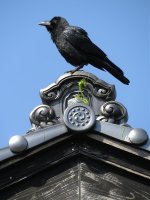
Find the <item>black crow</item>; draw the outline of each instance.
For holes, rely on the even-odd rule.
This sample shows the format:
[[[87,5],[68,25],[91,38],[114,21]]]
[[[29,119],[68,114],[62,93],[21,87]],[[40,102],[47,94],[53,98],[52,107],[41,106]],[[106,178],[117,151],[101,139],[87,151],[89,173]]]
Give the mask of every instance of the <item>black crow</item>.
[[[125,77],[123,71],[108,59],[106,54],[90,40],[86,31],[79,27],[69,25],[69,24],[66,19],[65,19],[61,17],[55,17],[50,20],[51,21],[45,21],[38,24],[44,26],[45,26],[50,34],[53,41],[56,45],[58,49],[61,54],[66,60],[68,62],[72,65],[77,67],[75,70],[71,71],[72,73],[80,69],[85,65],[90,64],[97,68],[102,70],[104,71],[106,70],[123,83],[128,85],[130,81]]]

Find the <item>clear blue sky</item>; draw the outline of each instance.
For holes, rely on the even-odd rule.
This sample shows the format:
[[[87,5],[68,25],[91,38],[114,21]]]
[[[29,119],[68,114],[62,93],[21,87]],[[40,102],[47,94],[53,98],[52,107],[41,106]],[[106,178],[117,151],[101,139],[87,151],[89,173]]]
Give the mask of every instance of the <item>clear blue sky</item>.
[[[90,66],[86,66],[84,70],[94,73],[100,78],[111,84],[115,84],[117,92],[117,101],[121,102],[128,110],[129,118],[128,122],[132,127],[143,128],[150,134],[150,92],[149,88],[150,82],[150,51],[149,47],[150,41],[150,9],[149,0],[64,0],[60,1],[52,0],[30,0],[26,1],[14,0],[0,0],[0,69],[1,73],[0,82],[0,89],[1,93],[0,104],[0,148],[8,145],[8,141],[10,137],[17,134],[21,135],[27,132],[31,127],[29,120],[29,114],[37,105],[42,104],[39,95],[39,90],[45,87],[56,80],[61,75],[66,71],[74,68],[64,60],[60,55],[51,40],[45,28],[38,26],[38,22],[50,19],[55,16],[63,16],[73,25],[79,26],[83,28],[88,32],[90,37],[108,56],[111,60],[124,70],[126,76],[130,79],[131,83],[129,86],[124,85],[117,80],[108,73],[103,72]]]

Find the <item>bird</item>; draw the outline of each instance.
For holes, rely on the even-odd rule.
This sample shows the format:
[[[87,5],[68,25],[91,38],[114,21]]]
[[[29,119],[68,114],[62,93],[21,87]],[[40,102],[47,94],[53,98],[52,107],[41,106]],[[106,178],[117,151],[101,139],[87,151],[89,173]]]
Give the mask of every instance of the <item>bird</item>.
[[[112,75],[120,81],[125,84],[127,85],[131,82],[124,76],[124,72],[110,60],[104,52],[97,46],[93,43],[89,37],[87,32],[83,29],[77,26],[73,26],[69,24],[67,20],[65,18],[58,16],[54,16],[51,20],[45,21],[40,22],[39,25],[44,26],[45,26],[48,32],[50,33],[52,41],[54,42],[60,53],[65,59],[67,62],[76,67],[75,70],[73,70],[69,71],[73,74],[76,71],[80,70],[84,65],[88,65],[89,64],[101,70],[109,72]]]

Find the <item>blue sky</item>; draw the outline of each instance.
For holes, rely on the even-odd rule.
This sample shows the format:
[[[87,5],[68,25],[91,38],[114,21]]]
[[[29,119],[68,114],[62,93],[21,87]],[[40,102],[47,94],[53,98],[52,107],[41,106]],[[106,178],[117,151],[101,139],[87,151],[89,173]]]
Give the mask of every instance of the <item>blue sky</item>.
[[[67,0],[60,1],[52,0],[32,0],[28,1],[12,0],[0,0],[0,69],[1,73],[0,84],[1,95],[0,102],[0,116],[1,120],[0,129],[0,148],[8,145],[8,141],[10,137],[17,134],[21,135],[26,133],[31,127],[29,120],[29,114],[37,105],[41,104],[39,90],[47,86],[55,80],[66,71],[73,69],[73,66],[67,63],[60,55],[51,40],[45,28],[38,26],[38,22],[50,19],[55,16],[63,16],[73,25],[79,26],[85,29],[88,33],[93,42],[97,44],[108,56],[111,60],[124,70],[126,76],[130,79],[131,83],[129,86],[124,85],[117,80],[108,73],[103,72],[88,65],[83,69],[96,75],[101,79],[111,84],[115,84],[117,92],[117,101],[121,102],[128,110],[129,118],[128,123],[135,128],[143,128],[150,134],[150,92],[149,88],[150,82],[150,28],[150,9],[149,0],[73,0],[75,1]]]

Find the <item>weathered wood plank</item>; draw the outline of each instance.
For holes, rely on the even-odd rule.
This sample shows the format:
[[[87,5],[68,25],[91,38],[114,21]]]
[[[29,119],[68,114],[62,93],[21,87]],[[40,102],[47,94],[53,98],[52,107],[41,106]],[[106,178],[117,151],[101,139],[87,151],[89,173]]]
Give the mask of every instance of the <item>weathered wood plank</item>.
[[[98,199],[107,200],[127,200],[131,199],[136,200],[145,200],[150,199],[149,187],[147,184],[147,186],[141,182],[136,180],[137,179],[133,176],[129,176],[129,174],[122,174],[122,172],[117,170],[116,168],[111,168],[110,166],[99,163],[99,167],[97,164],[94,166],[90,164],[88,164],[82,163],[80,167],[81,167],[81,181],[82,179],[81,186],[81,199],[86,199],[88,195],[88,200],[100,200]]]
[[[35,175],[7,188],[0,193],[0,200],[28,200],[32,199],[37,200],[48,200],[46,199],[55,200],[79,200],[77,199],[84,200],[135,200],[150,200],[150,181],[132,174],[130,173],[124,173],[124,171],[101,162],[83,158],[84,157],[74,157],[74,158],[64,162],[60,165],[56,165],[55,167],[51,167]]]

